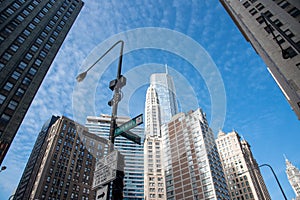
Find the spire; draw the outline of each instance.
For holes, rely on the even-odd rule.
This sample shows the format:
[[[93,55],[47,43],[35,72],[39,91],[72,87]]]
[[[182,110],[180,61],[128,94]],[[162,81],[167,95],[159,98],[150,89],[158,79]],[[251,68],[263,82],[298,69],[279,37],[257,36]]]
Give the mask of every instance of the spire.
[[[168,68],[167,64],[165,64],[165,69],[167,75],[168,73]]]

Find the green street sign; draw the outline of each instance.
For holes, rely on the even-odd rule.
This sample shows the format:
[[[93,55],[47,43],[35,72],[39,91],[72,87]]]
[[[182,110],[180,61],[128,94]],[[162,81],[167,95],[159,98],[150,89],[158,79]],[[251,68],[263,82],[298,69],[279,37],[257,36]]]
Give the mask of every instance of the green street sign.
[[[115,129],[114,136],[115,137],[116,137],[122,134],[122,133],[127,131],[143,123],[143,114],[141,114],[136,117],[123,124]]]
[[[129,131],[123,132],[122,131],[121,135],[129,140],[133,141],[133,142],[138,144],[141,145],[141,137],[136,134],[135,134],[128,130]]]

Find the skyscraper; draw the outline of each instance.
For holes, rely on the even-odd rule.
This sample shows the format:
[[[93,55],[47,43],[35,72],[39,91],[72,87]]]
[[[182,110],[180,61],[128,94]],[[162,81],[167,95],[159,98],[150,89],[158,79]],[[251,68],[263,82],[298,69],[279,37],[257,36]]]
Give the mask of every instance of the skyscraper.
[[[249,41],[255,50],[260,56],[266,64],[268,69],[290,104],[292,108],[300,120],[300,31],[299,27],[300,13],[300,7],[299,0],[225,0],[220,0],[220,1],[235,23],[247,41]]]
[[[286,161],[286,173],[289,181],[296,195],[296,200],[300,200],[300,170],[297,168],[286,158],[285,163]]]
[[[16,191],[14,195],[15,200],[16,199],[29,199],[29,197],[37,175],[37,172],[41,164],[42,158],[46,150],[46,145],[49,130],[54,123],[60,118],[53,115],[43,126],[38,136],[33,149],[27,163]]]
[[[143,145],[138,145],[127,139],[121,136],[115,138],[115,147],[121,154],[125,156],[125,163],[124,174],[125,172],[124,181],[124,188],[123,192],[124,200],[129,200],[133,199],[138,200],[143,200],[144,198],[144,163],[144,154]],[[86,126],[90,132],[98,136],[108,139],[109,137],[111,116],[102,114],[98,117],[94,116],[88,116],[86,122]],[[144,140],[144,129],[141,127],[136,127],[130,131],[138,135]],[[117,124],[120,125],[130,120],[130,117],[125,117],[117,116]]]
[[[161,73],[157,74],[152,74],[150,78],[150,85],[148,89],[147,88],[145,107],[145,138],[144,149],[145,153],[144,162],[145,167],[144,170],[145,175],[144,178],[144,182],[145,198],[150,199],[166,199],[165,180],[165,176],[163,168],[162,136],[160,128],[162,123],[167,123],[171,118],[174,115],[178,112],[175,89],[172,77],[165,73]]]
[[[215,142],[213,132],[209,127],[205,115],[200,108],[187,114],[181,113],[174,116],[169,123],[163,124],[161,127],[163,138],[164,166],[166,178],[166,187],[167,199],[181,200],[182,199],[210,199],[229,199],[229,196],[223,170]]]
[[[65,117],[60,117],[59,119],[53,118],[43,126],[23,174],[15,195],[13,199],[95,199],[96,194],[92,187],[93,178],[96,160],[102,158],[108,145],[108,141],[102,138],[88,132],[87,128]],[[34,165],[33,161],[37,161]]]
[[[218,136],[216,142],[220,156],[226,178],[231,200],[232,199],[241,199],[270,200],[271,198],[269,194],[261,174],[257,163],[253,156],[251,151],[250,146],[246,140],[241,140],[241,139],[237,132],[234,131],[227,134],[219,130]]]
[[[82,0],[12,0],[1,1],[0,14],[0,95],[0,166],[29,107],[54,58],[63,42],[67,34],[79,13],[83,5]]]
[[[163,124],[169,121],[172,117],[174,115],[178,113],[178,107],[176,99],[176,92],[173,80],[171,76],[166,72],[167,73],[162,73],[152,74],[150,78],[150,84],[155,90],[157,94],[160,106],[161,124]]]

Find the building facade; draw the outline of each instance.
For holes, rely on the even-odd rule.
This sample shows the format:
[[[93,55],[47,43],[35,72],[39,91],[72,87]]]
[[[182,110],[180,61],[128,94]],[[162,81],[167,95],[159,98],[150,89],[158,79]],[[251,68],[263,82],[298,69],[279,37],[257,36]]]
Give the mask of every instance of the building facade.
[[[6,0],[1,1],[0,14],[0,110],[0,166],[29,107],[39,87],[67,34],[79,13],[83,5],[82,0],[27,0]]]
[[[59,117],[50,128],[49,123],[45,124],[38,138],[43,138],[46,133],[45,140],[39,140],[42,142],[36,142],[33,151],[27,164],[16,192],[14,199],[96,199],[96,192],[92,189],[93,178],[96,160],[103,157],[107,148],[108,142],[107,140],[97,136],[88,132],[87,128],[65,117]],[[38,162],[34,170],[30,170],[32,160],[38,157]],[[33,180],[28,180],[28,177],[33,178]],[[25,173],[29,172],[30,176]]]
[[[163,166],[163,149],[162,142],[161,125],[168,122],[174,114],[175,115],[178,111],[176,99],[176,95],[174,83],[172,78],[167,72],[167,65],[166,67],[166,73],[162,73],[152,74],[150,78],[150,85],[147,90],[146,96],[145,109],[145,138],[144,149],[145,153],[144,162],[145,166],[144,171],[145,175],[144,180],[145,188],[144,186],[145,194],[145,198],[150,199],[166,199],[165,180],[165,176]]]
[[[115,137],[115,147],[124,157],[125,163],[124,172],[125,174],[124,179],[123,200],[144,200],[144,154],[143,145],[139,145],[121,136]],[[102,114],[98,117],[94,116],[88,116],[86,122],[86,126],[90,132],[98,136],[108,139],[109,137],[111,116]],[[136,127],[130,131],[134,133],[141,137],[143,143],[144,137],[144,128],[140,127]],[[130,120],[130,117],[125,117],[117,116],[117,124],[118,126]]]
[[[295,199],[298,200],[300,200],[300,170],[296,167],[286,158],[285,163],[286,161],[286,173],[289,181],[296,195]]]
[[[37,172],[41,164],[41,160],[43,155],[44,155],[46,145],[45,145],[47,138],[49,130],[54,123],[60,118],[53,115],[43,126],[38,136],[33,149],[27,163],[19,183],[15,193],[14,195],[16,200],[17,199],[29,199],[30,194],[36,178]]]
[[[264,200],[270,200],[271,198],[269,194],[265,184],[258,165],[251,152],[250,146],[246,140],[241,140],[241,139],[237,132],[234,131],[227,134],[221,131],[220,131],[216,140],[216,142],[221,159],[230,195],[230,199],[234,200],[241,199]]]
[[[299,27],[300,13],[300,4],[298,0],[224,0],[220,0],[220,1],[235,23],[242,33],[246,40],[250,42],[253,47],[263,60],[271,74],[288,101],[296,115],[297,115],[300,120],[300,31]]]
[[[229,199],[229,195],[221,163],[215,142],[213,132],[209,127],[205,115],[200,108],[186,114],[180,113],[174,116],[169,123],[163,124],[161,127],[163,137],[164,165],[166,180],[166,192],[168,200],[195,199],[193,200],[204,199],[208,200],[219,199]]]

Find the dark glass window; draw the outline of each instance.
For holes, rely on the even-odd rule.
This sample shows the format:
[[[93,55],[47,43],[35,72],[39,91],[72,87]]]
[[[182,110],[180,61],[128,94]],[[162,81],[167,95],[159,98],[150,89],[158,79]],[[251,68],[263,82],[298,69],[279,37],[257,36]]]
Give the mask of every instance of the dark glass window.
[[[257,18],[256,19],[259,24],[262,24],[264,21],[263,17],[261,16]]]
[[[295,7],[288,11],[288,12],[291,16],[296,17],[300,15],[300,11]]]
[[[9,82],[7,82],[4,87],[5,90],[9,91],[13,88],[13,84]]]
[[[285,8],[291,4],[289,3],[285,0],[283,0],[279,2],[278,5],[282,8],[284,9]]]
[[[33,55],[31,53],[27,53],[25,56],[25,59],[29,61],[32,59]]]
[[[28,65],[24,62],[22,60],[18,66],[20,68],[24,70],[27,66]]]
[[[274,23],[277,27],[281,27],[283,25],[279,19],[276,19],[274,22]]]
[[[254,15],[258,13],[258,11],[254,8],[253,8],[249,11],[251,15]]]
[[[15,52],[18,50],[19,46],[15,44],[12,44],[10,47],[11,50]]]
[[[1,122],[8,122],[10,119],[12,117],[6,114],[2,114],[1,119],[0,117]]]
[[[9,61],[12,56],[10,53],[6,52],[5,52],[3,56],[2,56],[4,60]]]
[[[250,5],[251,4],[247,1],[242,5],[246,8],[248,8]]]
[[[0,105],[1,103],[2,105],[5,100],[6,98],[7,97],[2,94],[0,94]]]
[[[18,104],[16,101],[12,100],[9,102],[8,108],[12,109],[10,110],[15,110]]]
[[[16,71],[15,70],[11,76],[13,79],[18,80],[21,75],[19,72]]]
[[[25,38],[21,36],[18,36],[17,40],[21,45],[25,40]]]
[[[260,12],[263,8],[264,10],[264,5],[260,3],[256,5],[256,7]]]
[[[31,67],[28,73],[34,76],[36,74],[37,70],[35,68]]]
[[[20,96],[18,97],[24,96],[22,95],[26,92],[21,88],[18,88],[17,93],[16,91],[16,96]]]
[[[40,66],[42,62],[40,59],[36,59],[35,64],[38,66]]]
[[[24,85],[29,85],[31,81],[28,77],[25,77],[22,82]]]

